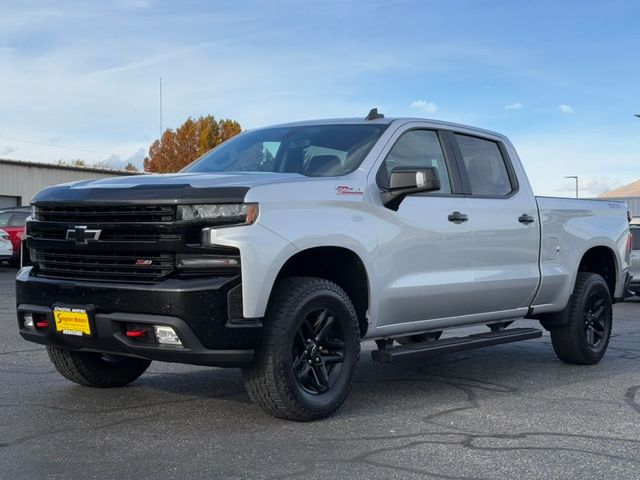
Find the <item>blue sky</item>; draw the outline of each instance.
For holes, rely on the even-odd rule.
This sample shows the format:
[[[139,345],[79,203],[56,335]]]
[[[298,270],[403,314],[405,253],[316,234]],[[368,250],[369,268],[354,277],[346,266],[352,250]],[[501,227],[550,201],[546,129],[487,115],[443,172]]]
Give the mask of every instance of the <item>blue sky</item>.
[[[0,157],[40,161],[79,158],[90,160],[140,160],[159,131],[158,78],[164,78],[164,126],[176,127],[189,115],[211,114],[236,119],[246,128],[299,119],[362,115],[376,105],[388,116],[421,116],[475,125],[508,134],[519,151],[537,194],[571,196],[574,184],[562,176],[579,174],[584,195],[593,195],[640,178],[640,119],[632,115],[640,112],[640,1],[501,1],[262,1],[258,2],[125,0],[110,2],[30,1],[0,2]]]

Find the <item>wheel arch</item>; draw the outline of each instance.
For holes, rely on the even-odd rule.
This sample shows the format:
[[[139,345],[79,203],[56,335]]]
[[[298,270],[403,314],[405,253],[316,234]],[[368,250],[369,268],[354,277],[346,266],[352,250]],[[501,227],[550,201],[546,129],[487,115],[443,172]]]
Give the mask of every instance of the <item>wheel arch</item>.
[[[617,285],[618,274],[617,269],[616,255],[610,247],[602,245],[598,245],[590,248],[583,253],[578,268],[577,272],[586,272],[595,273],[601,275],[605,280],[612,298],[615,298],[615,293]]]
[[[565,325],[568,321],[573,294],[578,278],[580,272],[587,273],[595,273],[601,275],[604,279],[607,285],[612,299],[615,299],[615,295],[618,279],[618,269],[617,258],[615,252],[611,247],[601,244],[597,244],[589,247],[581,255],[576,257],[580,259],[575,269],[574,274],[571,280],[571,292],[567,297],[565,305],[562,310],[545,313],[535,314],[526,316],[529,318],[540,320],[543,327],[548,330],[552,327],[557,326]]]
[[[370,307],[371,291],[369,276],[365,264],[360,256],[349,248],[338,246],[316,246],[299,251],[286,260],[278,272],[274,285],[284,278],[292,276],[307,276],[323,278],[334,282],[344,290],[352,301],[356,311],[360,328],[361,338],[365,335],[368,329],[368,312]],[[273,293],[273,285],[270,297]]]

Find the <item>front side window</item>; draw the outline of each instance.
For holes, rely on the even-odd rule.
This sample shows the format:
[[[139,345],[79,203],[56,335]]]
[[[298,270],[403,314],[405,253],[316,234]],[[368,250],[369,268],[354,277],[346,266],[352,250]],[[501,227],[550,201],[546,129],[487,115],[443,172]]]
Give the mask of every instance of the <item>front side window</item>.
[[[268,128],[247,132],[231,138],[181,171],[186,172],[255,172],[296,173],[308,176],[337,176],[344,175],[358,168],[370,150],[388,126],[379,124],[340,124],[336,125],[314,125]]]
[[[407,167],[420,168],[431,167],[435,168],[439,177],[441,185],[441,189],[434,193],[451,193],[451,186],[448,169],[440,142],[437,133],[431,130],[410,130],[402,135],[391,149],[386,158],[379,179],[381,186],[388,188],[389,178],[392,170],[397,167]]]
[[[513,191],[505,161],[499,147],[496,142],[466,135],[456,134],[455,136],[463,158],[464,165],[470,185],[472,195],[489,196],[505,196]]]

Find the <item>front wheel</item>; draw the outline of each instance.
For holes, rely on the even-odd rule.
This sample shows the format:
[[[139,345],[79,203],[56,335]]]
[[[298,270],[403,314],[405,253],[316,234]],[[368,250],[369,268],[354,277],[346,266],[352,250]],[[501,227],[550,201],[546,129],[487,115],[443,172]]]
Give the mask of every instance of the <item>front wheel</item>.
[[[570,306],[568,322],[564,325],[550,328],[550,333],[553,347],[558,357],[566,363],[588,365],[598,363],[606,352],[610,338],[612,326],[612,302],[607,284],[601,275],[593,273],[579,272]]]
[[[299,421],[316,420],[330,416],[342,405],[350,390],[360,350],[360,337],[357,316],[351,301],[343,289],[334,283],[324,279],[308,277],[291,277],[283,280],[277,285],[265,319],[265,329],[263,343],[252,365],[243,369],[243,379],[250,398],[268,413],[277,417]]]
[[[50,359],[60,374],[69,380],[82,385],[102,388],[117,387],[123,386],[135,380],[146,371],[152,361],[143,359],[110,354],[74,351],[53,346],[47,346],[47,351]]]

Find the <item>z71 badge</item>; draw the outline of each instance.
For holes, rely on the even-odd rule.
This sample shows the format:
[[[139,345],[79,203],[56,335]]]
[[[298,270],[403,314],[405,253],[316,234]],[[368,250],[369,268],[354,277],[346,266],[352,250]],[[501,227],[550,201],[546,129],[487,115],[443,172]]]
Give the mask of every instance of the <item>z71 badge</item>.
[[[363,191],[359,188],[355,188],[350,186],[341,185],[336,187],[336,194],[339,195],[362,195]]]

